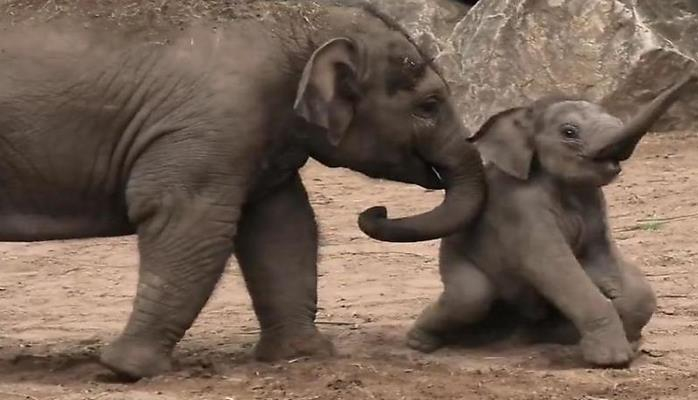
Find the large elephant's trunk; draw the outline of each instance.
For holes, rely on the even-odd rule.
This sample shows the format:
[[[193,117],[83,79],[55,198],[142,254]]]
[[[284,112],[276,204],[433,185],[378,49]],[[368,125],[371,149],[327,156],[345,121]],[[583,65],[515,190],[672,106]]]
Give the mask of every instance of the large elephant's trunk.
[[[596,148],[589,148],[589,156],[596,159],[611,159],[619,161],[627,160],[632,154],[635,148],[643,136],[649,131],[652,126],[668,109],[672,104],[678,100],[683,90],[687,85],[696,81],[697,77],[693,73],[689,75],[677,83],[662,92],[654,99],[649,103],[640,109],[638,113],[619,130],[613,134],[609,140],[604,143],[600,143]]]
[[[411,242],[432,240],[451,235],[470,223],[478,216],[484,203],[486,187],[481,157],[475,146],[468,142],[465,135],[458,133],[449,135],[445,143],[435,146],[433,142],[420,150],[424,158],[435,166],[445,183],[445,196],[442,203],[430,211],[410,217],[388,219],[385,207],[373,207],[361,213],[358,221],[360,229],[366,234],[374,239],[391,242]]]

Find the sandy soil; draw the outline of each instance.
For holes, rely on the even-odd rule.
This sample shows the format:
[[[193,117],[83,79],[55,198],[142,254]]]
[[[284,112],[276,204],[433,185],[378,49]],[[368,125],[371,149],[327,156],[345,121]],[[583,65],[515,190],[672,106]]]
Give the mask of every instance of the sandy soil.
[[[126,322],[135,290],[137,263],[134,238],[0,244],[0,400],[113,400],[372,399],[558,399],[563,400],[642,399],[698,399],[698,275],[693,269],[698,253],[694,239],[698,233],[698,135],[675,133],[647,138],[619,180],[608,189],[611,222],[622,250],[643,268],[659,295],[659,310],[647,328],[643,353],[628,370],[586,370],[576,348],[552,345],[522,346],[508,341],[477,349],[451,348],[424,356],[405,347],[403,336],[415,317],[441,290],[436,267],[437,243],[391,244],[372,241],[361,233],[355,223],[356,214],[367,206],[386,204],[394,214],[403,215],[427,209],[440,201],[441,194],[406,185],[373,181],[346,170],[330,170],[311,163],[303,171],[322,230],[319,322],[323,331],[332,337],[341,354],[330,360],[297,360],[275,364],[255,363],[248,354],[257,337],[257,326],[241,276],[234,261],[197,322],[176,350],[176,367],[172,374],[132,384],[116,383],[95,361],[100,347],[115,337]],[[83,14],[96,23],[174,25],[209,14],[226,19],[259,12],[266,2],[247,0],[149,0],[126,2],[111,0],[8,0],[0,3],[0,20],[49,19],[59,14]]]
[[[99,347],[111,340],[125,323],[135,289],[137,265],[134,238],[33,243],[0,244],[2,259],[0,279],[0,400],[45,399],[59,400],[316,399],[698,399],[698,274],[693,270],[698,259],[698,135],[674,133],[650,137],[640,146],[637,156],[628,163],[621,178],[608,189],[611,222],[622,250],[642,267],[659,295],[659,310],[647,328],[643,353],[628,370],[589,370],[581,362],[576,348],[553,345],[525,346],[504,342],[478,349],[450,348],[425,356],[405,347],[404,335],[415,316],[440,290],[436,261],[437,242],[394,244],[375,242],[362,235],[354,221],[361,209],[379,203],[388,205],[395,215],[424,210],[439,202],[441,194],[406,185],[373,181],[346,170],[331,170],[311,163],[303,171],[320,221],[322,233],[320,280],[321,327],[335,342],[341,354],[332,360],[297,360],[268,365],[253,361],[248,353],[257,336],[257,325],[237,266],[232,262],[214,296],[177,350],[177,367],[171,374],[133,384],[113,383],[95,360]]]

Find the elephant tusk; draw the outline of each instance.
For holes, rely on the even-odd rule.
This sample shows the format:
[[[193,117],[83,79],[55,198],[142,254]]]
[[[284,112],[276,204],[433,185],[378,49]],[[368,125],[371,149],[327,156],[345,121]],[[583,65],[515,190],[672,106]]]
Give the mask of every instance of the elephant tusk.
[[[444,181],[442,176],[441,175],[435,167],[431,166],[431,170],[432,170],[439,181],[442,182]]]

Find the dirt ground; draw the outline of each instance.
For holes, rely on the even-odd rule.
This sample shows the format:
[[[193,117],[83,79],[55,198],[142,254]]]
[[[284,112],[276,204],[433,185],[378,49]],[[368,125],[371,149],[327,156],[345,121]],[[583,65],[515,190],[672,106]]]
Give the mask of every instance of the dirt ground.
[[[312,162],[303,171],[321,227],[320,328],[332,338],[341,354],[330,360],[299,360],[266,365],[252,360],[249,353],[257,337],[257,325],[244,284],[235,263],[231,263],[214,296],[175,353],[177,365],[172,374],[132,384],[115,383],[95,361],[100,347],[114,338],[124,326],[135,291],[137,266],[134,238],[0,244],[0,400],[120,400],[369,399],[558,399],[562,400],[643,399],[698,399],[698,274],[693,270],[698,254],[698,135],[673,133],[647,138],[618,181],[607,189],[612,225],[622,250],[643,268],[659,295],[659,310],[648,327],[642,354],[628,370],[589,370],[582,365],[576,348],[553,345],[523,346],[509,341],[477,349],[451,348],[427,356],[410,350],[404,345],[404,334],[421,309],[439,293],[436,241],[416,244],[390,244],[369,240],[354,223],[358,212],[371,205],[384,204],[397,216],[428,209],[440,201],[441,194],[402,184],[372,181],[350,171],[326,169]],[[49,18],[58,13],[84,13],[94,22],[146,21],[174,24],[211,13],[231,19],[251,0],[154,0],[127,2],[107,0],[8,0],[0,3],[0,17],[19,20],[29,17]]]
[[[346,170],[331,170],[312,163],[303,170],[322,229],[320,296],[322,330],[332,337],[341,354],[331,360],[297,360],[273,364],[255,363],[248,354],[257,336],[257,325],[238,269],[233,261],[209,304],[176,351],[177,367],[171,374],[133,384],[114,383],[95,361],[99,348],[117,335],[125,323],[135,289],[137,265],[134,238],[3,244],[0,277],[0,400],[99,400],[366,399],[698,399],[698,275],[694,270],[698,255],[698,135],[673,133],[648,137],[616,183],[607,189],[612,226],[623,252],[642,267],[659,295],[659,310],[648,327],[642,354],[628,370],[586,370],[575,347],[552,345],[522,346],[508,341],[476,349],[450,348],[426,356],[410,350],[404,345],[404,334],[417,314],[440,290],[436,261],[437,241],[415,244],[391,244],[372,241],[361,233],[354,222],[358,212],[368,206],[386,203],[396,216],[427,209],[440,201],[441,194],[406,185],[373,181]]]

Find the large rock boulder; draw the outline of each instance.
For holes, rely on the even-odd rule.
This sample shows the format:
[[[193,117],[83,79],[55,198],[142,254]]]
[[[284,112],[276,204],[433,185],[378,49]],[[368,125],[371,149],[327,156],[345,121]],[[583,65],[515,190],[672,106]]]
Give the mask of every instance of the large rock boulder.
[[[627,117],[639,104],[648,100],[660,90],[668,86],[695,61],[698,51],[698,19],[686,1],[671,0],[506,0],[481,0],[455,27],[450,39],[454,47],[457,69],[448,71],[456,91],[458,103],[470,128],[475,129],[490,115],[502,109],[521,104],[553,90],[582,95],[600,102],[621,118]],[[698,93],[675,105],[667,115],[655,125],[655,131],[671,129],[698,128]]]
[[[411,34],[420,45],[428,49],[430,53],[437,57],[440,65],[453,80],[461,80],[456,71],[458,66],[452,63],[457,59],[453,57],[454,50],[451,38],[454,28],[465,16],[475,1],[449,0],[371,0],[371,2],[387,14],[399,21],[402,26]]]
[[[416,38],[431,47],[453,88],[466,125],[474,132],[488,116],[503,109],[522,104],[552,91],[577,94],[602,103],[612,112],[622,118],[627,118],[641,104],[672,83],[698,56],[698,0],[480,0],[472,9],[460,0],[372,0],[399,20]],[[655,131],[698,128],[698,92],[675,105],[654,127]]]
[[[607,105],[611,111],[623,118],[671,82],[698,54],[698,0],[369,0],[399,20],[418,41],[431,48],[452,86],[466,125],[473,131],[490,115],[505,108],[516,106],[555,90],[583,95]],[[62,14],[84,15],[93,24],[164,26],[181,25],[202,17],[211,17],[221,21],[264,14],[265,7],[280,0],[145,0],[128,4],[115,0],[46,1],[42,0],[7,0],[0,3],[0,20],[49,19]],[[698,93],[677,105],[655,126],[656,130],[698,128],[698,106],[689,107],[689,103],[698,104]],[[299,0],[323,2],[328,0]],[[352,2],[357,0],[332,0]]]

